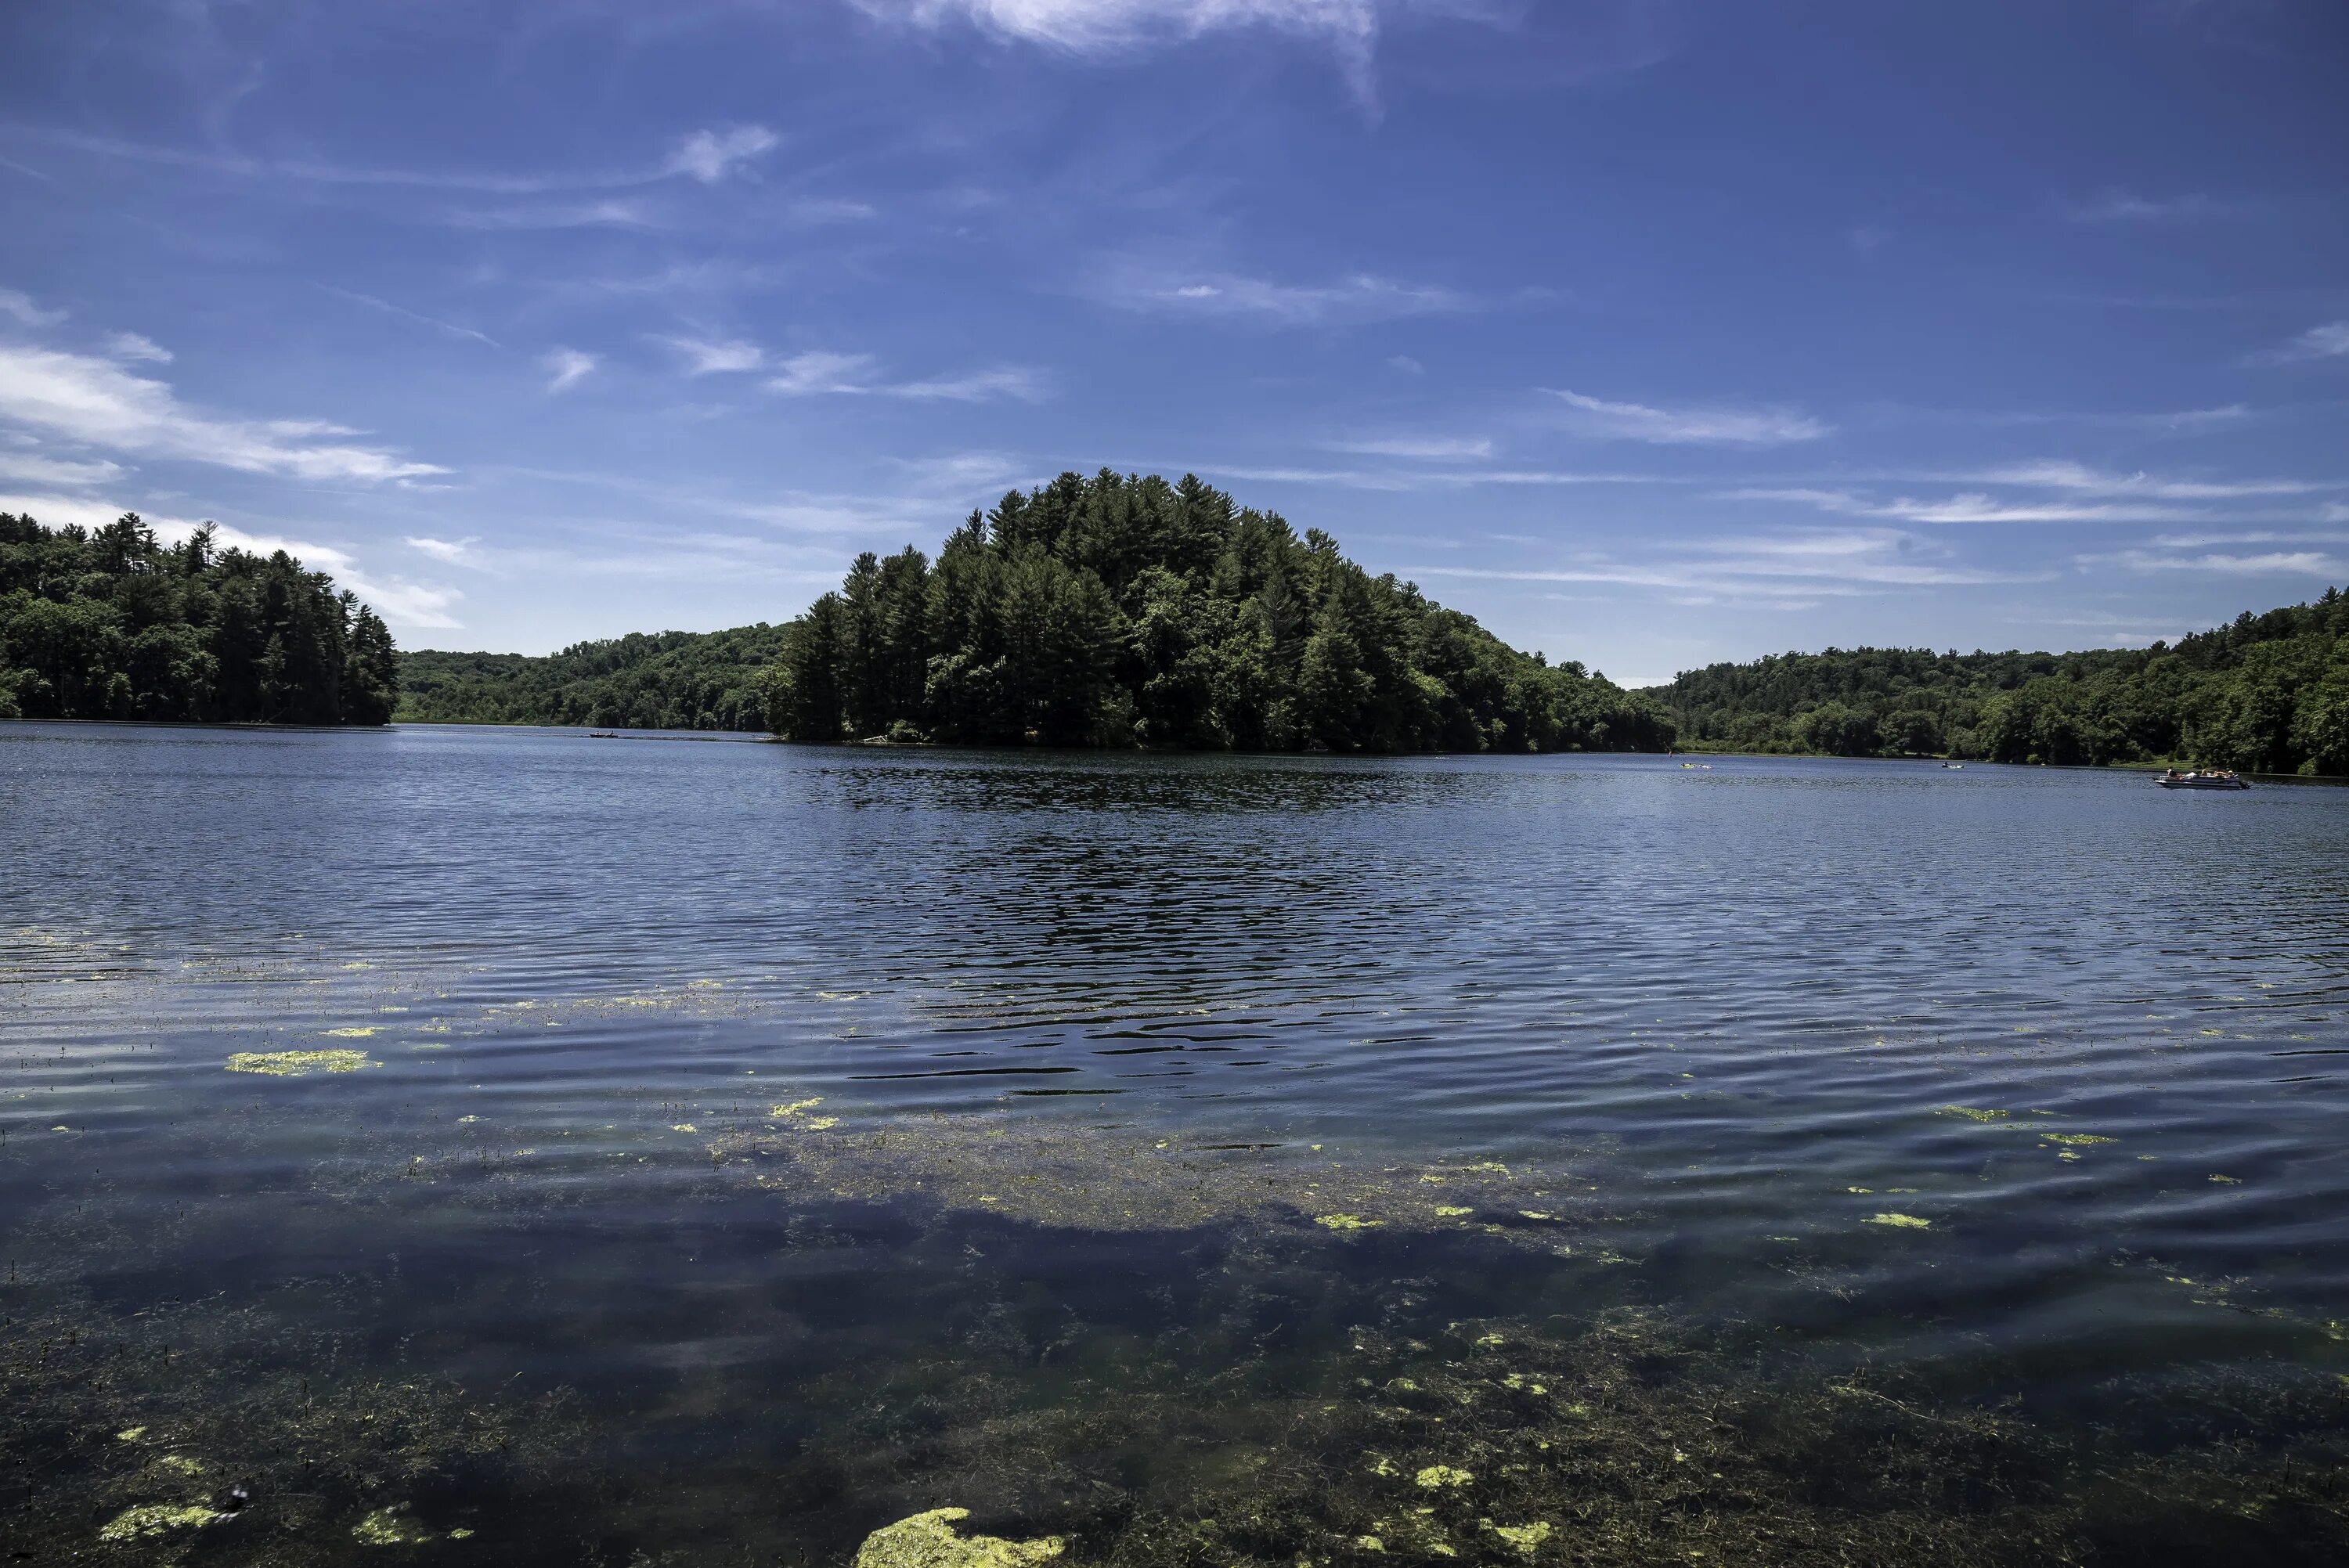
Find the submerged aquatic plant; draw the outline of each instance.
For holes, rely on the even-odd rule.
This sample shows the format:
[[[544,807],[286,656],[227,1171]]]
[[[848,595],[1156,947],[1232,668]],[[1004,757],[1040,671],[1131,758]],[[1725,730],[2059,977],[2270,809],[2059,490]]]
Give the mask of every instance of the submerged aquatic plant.
[[[380,1546],[424,1543],[434,1539],[432,1532],[425,1530],[409,1517],[407,1504],[395,1504],[368,1513],[353,1527],[351,1537],[361,1544]]]
[[[344,1073],[381,1065],[359,1050],[347,1047],[304,1051],[296,1050],[260,1053],[237,1053],[227,1058],[227,1070],[276,1076],[301,1076],[319,1072]]]
[[[98,1539],[105,1543],[119,1543],[168,1534],[173,1531],[205,1527],[230,1516],[203,1506],[150,1503],[136,1505],[124,1511],[99,1531]]]
[[[1061,1537],[1049,1536],[1025,1542],[984,1535],[963,1536],[953,1526],[970,1513],[968,1509],[950,1506],[915,1515],[871,1532],[858,1551],[854,1568],[1020,1568],[1060,1557],[1066,1545]]]

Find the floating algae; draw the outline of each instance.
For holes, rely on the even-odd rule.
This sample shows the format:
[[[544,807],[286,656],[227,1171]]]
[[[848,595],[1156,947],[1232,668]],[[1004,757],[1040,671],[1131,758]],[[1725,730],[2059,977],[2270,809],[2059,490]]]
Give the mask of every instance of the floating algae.
[[[226,1062],[227,1070],[276,1076],[303,1076],[317,1072],[345,1073],[381,1065],[359,1050],[348,1048],[233,1054]]]
[[[1980,1123],[1994,1124],[2011,1118],[2013,1113],[2007,1110],[1972,1108],[1953,1104],[1938,1107],[1937,1114],[1961,1117]]]
[[[1491,1525],[1494,1533],[1528,1557],[1553,1534],[1553,1527],[1548,1522],[1537,1522],[1525,1525],[1514,1526]]]
[[[1448,1465],[1438,1464],[1423,1468],[1414,1478],[1415,1484],[1423,1489],[1438,1490],[1464,1486],[1475,1479],[1472,1472]]]
[[[928,1511],[873,1532],[859,1548],[854,1568],[1019,1568],[1058,1558],[1064,1550],[1064,1540],[1054,1535],[1024,1542],[984,1535],[960,1536],[952,1526],[968,1516],[968,1509],[952,1507]]]
[[[1315,1222],[1332,1231],[1356,1231],[1381,1227],[1385,1222],[1368,1218],[1358,1214],[1340,1212],[1316,1216]]]
[[[1884,1212],[1873,1215],[1865,1222],[1901,1228],[1929,1229],[1931,1223],[1930,1220],[1900,1212]]]
[[[328,1037],[351,1038],[370,1038],[379,1032],[376,1026],[347,1026],[323,1031],[324,1035]]]
[[[98,1539],[103,1542],[120,1543],[163,1535],[177,1530],[205,1527],[229,1516],[202,1506],[151,1503],[136,1505],[124,1511],[99,1531]]]
[[[378,1546],[419,1544],[431,1541],[435,1536],[409,1517],[407,1504],[397,1504],[367,1513],[351,1530],[352,1538],[361,1544]]]
[[[2061,1133],[2042,1131],[2039,1136],[2047,1142],[2070,1146],[2080,1146],[2113,1143],[2118,1140],[2107,1136],[2080,1133]]]

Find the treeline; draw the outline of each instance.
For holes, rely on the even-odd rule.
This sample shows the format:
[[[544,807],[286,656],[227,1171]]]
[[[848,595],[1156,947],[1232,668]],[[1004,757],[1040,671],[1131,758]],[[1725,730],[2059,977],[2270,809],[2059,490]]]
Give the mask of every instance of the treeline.
[[[1940,755],[2007,762],[2090,765],[2159,759],[2265,772],[2349,775],[2349,597],[2333,588],[2314,602],[2240,617],[2226,626],[2142,650],[2102,650],[2059,655],[1863,648],[1778,655],[1743,665],[1723,664],[1682,675],[1660,692],[1685,745],[1722,749],[1843,755]]]
[[[281,550],[266,557],[218,544],[209,523],[178,545],[165,547],[135,512],[91,531],[71,523],[52,531],[27,515],[0,514],[0,717],[76,718],[380,725],[391,716],[398,679],[393,639],[375,612]]]
[[[765,677],[782,645],[783,629],[763,624],[709,634],[662,632],[575,645],[550,656],[412,650],[400,655],[402,687],[396,717],[402,721],[561,725],[610,727],[757,731],[767,728]]]
[[[782,654],[769,676],[768,717],[779,736],[807,742],[879,738],[970,744],[1364,752],[1663,749],[1672,730],[1657,707],[1573,663],[1554,666],[1506,646],[1470,617],[1428,602],[1414,585],[1365,573],[1318,529],[1299,536],[1280,516],[1247,508],[1192,476],[1175,483],[1102,470],[1090,479],[1072,473],[968,518],[932,561],[916,549],[857,559],[843,584],[783,629]]]

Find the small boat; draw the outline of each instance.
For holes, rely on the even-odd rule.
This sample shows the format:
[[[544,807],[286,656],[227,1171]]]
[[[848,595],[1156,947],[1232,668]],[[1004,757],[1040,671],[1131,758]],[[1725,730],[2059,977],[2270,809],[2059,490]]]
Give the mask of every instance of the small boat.
[[[2251,786],[2232,770],[2193,770],[2183,772],[2173,769],[2166,771],[2157,779],[2162,789],[2235,790],[2247,789]]]
[[[1962,770],[1965,766],[1963,763],[1944,761],[1940,765],[1943,769]]]
[[[1686,770],[1711,770],[1711,766],[1706,764],[1700,764],[1682,762],[1680,767]]]

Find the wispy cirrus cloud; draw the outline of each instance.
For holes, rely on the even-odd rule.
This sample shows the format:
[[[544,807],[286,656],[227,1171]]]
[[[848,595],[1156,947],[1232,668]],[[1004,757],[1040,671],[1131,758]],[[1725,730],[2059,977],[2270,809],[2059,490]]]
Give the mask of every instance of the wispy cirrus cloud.
[[[788,397],[825,395],[891,397],[916,401],[982,402],[1006,397],[1025,401],[1040,401],[1049,391],[1041,374],[1021,366],[998,366],[955,376],[904,381],[887,381],[877,377],[877,360],[873,355],[810,350],[776,362],[776,373],[763,383],[767,390]]]
[[[540,364],[549,376],[545,389],[550,393],[561,393],[574,387],[597,368],[601,359],[595,354],[570,348],[558,348],[541,357]]]
[[[0,315],[26,327],[39,327],[56,325],[64,321],[67,315],[65,311],[41,308],[29,295],[15,289],[0,288]]]
[[[1695,407],[1671,410],[1629,402],[1611,401],[1565,389],[1541,389],[1567,406],[1566,426],[1576,433],[1595,438],[1654,443],[1760,447],[1807,442],[1833,434],[1834,427],[1796,410],[1775,407]]]
[[[419,312],[372,294],[332,284],[317,284],[316,287],[327,294],[364,306],[377,312],[427,326],[444,335],[460,340],[477,342],[486,346],[502,349],[505,346],[495,338],[477,329]]]
[[[1826,529],[1704,538],[1631,557],[1619,552],[1580,552],[1555,565],[1524,568],[1414,566],[1409,575],[1656,590],[1682,603],[1735,602],[1790,608],[1833,597],[1851,597],[1941,587],[1991,585],[2044,580],[2049,573],[1987,571],[1957,562],[1933,542],[1899,529]]]
[[[2223,500],[2307,494],[2344,488],[2341,483],[2284,479],[2255,479],[2210,480],[2168,478],[2145,472],[2114,473],[2070,460],[2048,459],[1982,470],[1966,478],[1996,484],[2044,488],[2106,496],[2142,496],[2166,500]]]
[[[2190,572],[2234,576],[2303,576],[2333,579],[2349,576],[2349,559],[2315,551],[2274,552],[2253,554],[2212,553],[2172,554],[2133,549],[2112,555],[2081,557],[2083,565],[2111,562],[2140,573]]]
[[[407,459],[388,449],[341,439],[361,433],[333,422],[312,419],[243,420],[203,413],[181,402],[168,384],[134,374],[111,359],[37,347],[0,346],[0,423],[92,448],[136,457],[169,459],[309,480],[391,481],[446,473],[444,468]]]
[[[464,564],[471,562],[475,556],[474,547],[481,542],[477,536],[469,536],[460,540],[449,541],[429,537],[407,537],[401,542],[410,548],[447,564]]]
[[[700,130],[683,139],[666,166],[667,172],[685,175],[706,184],[714,184],[733,175],[750,172],[751,163],[781,144],[781,137],[764,126],[752,124],[730,127],[721,130]]]
[[[15,127],[14,134],[56,147],[96,156],[192,170],[218,176],[260,181],[415,190],[502,196],[529,196],[626,189],[688,178],[709,185],[750,170],[755,161],[781,144],[780,136],[760,124],[697,130],[685,136],[657,162],[632,167],[523,173],[474,170],[416,170],[339,163],[329,160],[266,158],[218,150],[145,143],[48,127]]]
[[[1116,308],[1156,314],[1251,320],[1277,326],[1346,325],[1416,317],[1468,314],[1489,307],[1485,300],[1443,285],[1402,282],[1361,272],[1320,283],[1288,283],[1226,271],[1174,270],[1123,257],[1097,269],[1084,292]]]
[[[746,373],[758,370],[765,362],[764,351],[757,344],[743,340],[715,340],[667,335],[657,339],[685,357],[688,374],[695,376],[727,373]]]
[[[2349,355],[2349,319],[2318,325],[2279,346],[2249,356],[2248,364],[2271,366],[2340,357]]]
[[[2083,223],[2138,223],[2179,222],[2228,215],[2240,211],[2240,205],[2221,201],[2203,193],[2183,193],[2164,197],[2148,197],[2126,188],[2108,188],[2085,198],[2059,201],[2059,209],[2068,221]]]
[[[1459,460],[1489,459],[1495,447],[1489,438],[1397,437],[1327,442],[1328,449],[1361,455],[1425,460]]]

